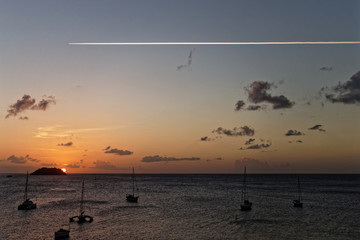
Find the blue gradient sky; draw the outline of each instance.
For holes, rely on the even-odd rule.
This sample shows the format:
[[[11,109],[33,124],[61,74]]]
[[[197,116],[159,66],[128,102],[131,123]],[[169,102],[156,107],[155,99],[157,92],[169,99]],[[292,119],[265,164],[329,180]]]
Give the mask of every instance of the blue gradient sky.
[[[150,42],[195,41],[360,41],[360,1],[164,1],[1,1],[0,16],[0,133],[0,172],[18,172],[49,165],[68,167],[69,172],[127,172],[133,165],[141,172],[238,172],[246,163],[250,172],[359,172],[360,151],[357,146],[360,139],[359,102],[353,104],[333,103],[319,96],[320,88],[330,88],[347,81],[360,70],[360,45],[194,46],[69,46],[68,42]],[[257,111],[234,111],[236,101],[243,100],[248,104],[245,88],[255,81],[273,83],[277,86],[268,91],[274,96],[284,95],[296,104],[292,108],[272,109],[271,104],[263,103],[268,108]],[[56,103],[44,111],[25,111],[5,119],[10,105],[22,98],[25,93],[39,101],[46,95],[55,97]],[[230,129],[248,125],[255,130],[255,136],[226,137],[211,132],[219,127]],[[267,149],[239,150],[250,137],[258,143],[272,143]],[[134,152],[130,155],[105,153],[106,146]],[[304,132],[302,136],[284,136],[289,129]],[[178,66],[187,64],[190,50],[192,54],[192,64],[177,71]],[[320,123],[327,132],[307,130]],[[155,162],[143,161],[145,156],[159,156]],[[62,147],[58,144],[73,142],[71,147]],[[215,141],[199,141],[205,135]],[[30,120],[19,120],[18,116],[27,116]],[[323,67],[333,68],[329,71],[319,69]],[[185,160],[197,157],[201,160]],[[43,135],[46,128],[48,136]]]

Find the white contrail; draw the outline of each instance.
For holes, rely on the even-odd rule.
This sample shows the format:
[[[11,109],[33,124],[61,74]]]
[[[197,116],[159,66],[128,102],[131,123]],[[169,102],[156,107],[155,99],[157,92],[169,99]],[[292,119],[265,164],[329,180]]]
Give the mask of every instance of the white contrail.
[[[299,42],[301,41],[297,41],[293,42],[92,42],[94,43],[89,42],[67,43],[70,45],[95,45],[93,46],[100,45],[327,45],[354,44],[360,44],[360,41],[307,41]]]

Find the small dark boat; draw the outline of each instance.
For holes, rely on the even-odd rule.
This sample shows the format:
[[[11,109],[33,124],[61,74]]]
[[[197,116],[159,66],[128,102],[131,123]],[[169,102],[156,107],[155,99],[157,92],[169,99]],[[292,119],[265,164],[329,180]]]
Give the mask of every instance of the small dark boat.
[[[25,191],[24,198],[24,202],[18,206],[18,210],[27,210],[36,209],[36,204],[31,201],[28,197],[27,195],[28,189],[28,171],[26,177]]]
[[[84,215],[85,211],[82,209],[84,209],[83,205],[84,201],[84,179],[82,182],[82,183],[81,201],[80,202],[80,215],[78,216],[74,216],[69,218],[69,222],[76,222],[80,224],[83,223],[88,222],[92,222],[94,218],[88,215]]]
[[[70,237],[70,230],[66,230],[66,229],[61,228],[56,232],[55,233],[55,240],[62,239],[66,239]]]
[[[241,203],[240,208],[241,206],[241,211],[248,211],[252,209],[252,202],[249,201],[247,197],[247,193],[246,180],[246,167],[244,167],[244,175],[243,186],[241,198]]]
[[[12,175],[8,175],[6,176],[7,178],[14,177]]]
[[[127,194],[126,196],[126,200],[129,202],[137,203],[138,201],[139,196],[135,196],[135,179],[134,168],[131,169],[133,170],[132,177],[132,194]]]
[[[298,183],[297,190],[298,188],[297,195],[297,199],[293,200],[293,203],[294,207],[301,208],[303,207],[302,197],[300,185],[300,180],[298,176]]]

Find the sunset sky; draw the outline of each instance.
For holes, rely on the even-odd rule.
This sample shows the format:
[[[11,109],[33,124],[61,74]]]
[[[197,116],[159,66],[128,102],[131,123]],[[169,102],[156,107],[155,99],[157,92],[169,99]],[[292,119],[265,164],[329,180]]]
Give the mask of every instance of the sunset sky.
[[[360,0],[309,0],[299,1],[277,0],[222,1],[204,0],[160,1],[156,0],[132,1],[89,0],[59,1],[37,0],[0,1],[0,172],[21,173],[43,167],[66,168],[68,173],[128,173],[134,165],[137,173],[240,173],[246,164],[250,173],[360,173],[360,44],[304,45],[196,45],[116,46],[69,45],[75,42],[266,42],[323,41],[360,41]]]

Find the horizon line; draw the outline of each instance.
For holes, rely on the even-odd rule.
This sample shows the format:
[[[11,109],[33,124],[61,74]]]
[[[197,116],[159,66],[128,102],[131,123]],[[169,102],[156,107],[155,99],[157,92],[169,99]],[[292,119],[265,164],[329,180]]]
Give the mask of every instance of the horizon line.
[[[338,45],[347,44],[345,45],[354,44],[360,44],[360,41],[294,41],[292,42],[72,42],[67,45],[85,45],[94,46],[101,45],[105,46],[126,45]]]

